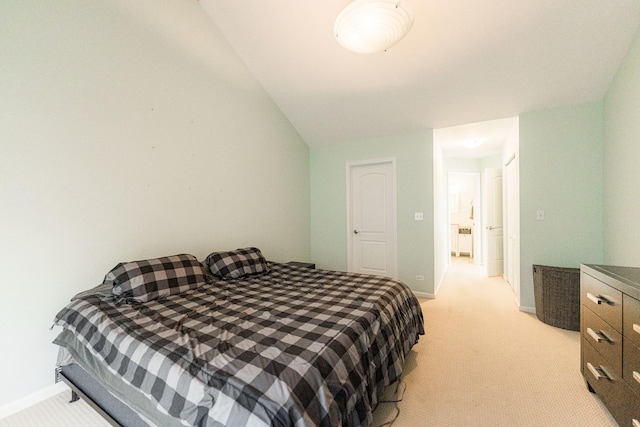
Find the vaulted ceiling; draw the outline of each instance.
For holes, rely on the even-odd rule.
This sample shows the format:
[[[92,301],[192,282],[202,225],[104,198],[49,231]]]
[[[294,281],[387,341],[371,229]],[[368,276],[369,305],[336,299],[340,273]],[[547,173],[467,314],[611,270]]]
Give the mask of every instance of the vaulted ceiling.
[[[377,136],[399,134],[432,128],[436,129],[515,116],[524,112],[602,99],[640,26],[640,1],[634,0],[409,0],[415,12],[413,28],[403,40],[386,52],[368,55],[356,54],[343,49],[335,40],[332,29],[336,17],[350,0],[199,0],[216,26],[304,139],[311,146],[334,144]]]

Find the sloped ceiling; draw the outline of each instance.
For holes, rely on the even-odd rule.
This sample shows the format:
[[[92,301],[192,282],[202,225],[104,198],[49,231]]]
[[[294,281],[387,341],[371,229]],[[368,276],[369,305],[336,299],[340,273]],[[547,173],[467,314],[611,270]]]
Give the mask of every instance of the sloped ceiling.
[[[346,0],[200,0],[201,5],[216,26],[310,146],[333,144],[377,136],[398,134],[433,128],[440,128],[516,116],[523,112],[602,99],[640,26],[640,2],[636,0],[409,0],[415,12],[415,21],[411,31],[400,43],[383,53],[363,55],[346,51],[334,40],[333,27],[336,16],[350,2]]]

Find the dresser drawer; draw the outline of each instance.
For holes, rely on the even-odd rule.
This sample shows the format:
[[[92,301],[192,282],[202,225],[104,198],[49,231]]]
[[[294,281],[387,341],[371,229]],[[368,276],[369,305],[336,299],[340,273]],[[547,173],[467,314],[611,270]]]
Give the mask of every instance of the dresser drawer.
[[[624,400],[617,405],[623,406],[622,410],[623,414],[622,419],[618,422],[620,426],[640,426],[640,396],[627,385],[624,381],[621,388],[622,395],[620,397]]]
[[[635,345],[640,346],[640,301],[625,294],[623,297],[624,310],[623,308],[623,335],[631,340]]]
[[[624,348],[623,377],[636,392],[640,393],[640,349],[627,338],[625,336],[624,341]]]
[[[631,425],[631,419],[635,406],[628,398],[636,398],[633,392],[620,376],[615,374],[611,366],[591,345],[584,336],[582,340],[583,370],[585,379],[591,387],[598,395],[605,404],[612,415],[621,426],[626,426]]]
[[[622,293],[616,289],[582,272],[581,275],[581,304],[587,307],[604,320],[616,330],[622,333]]]
[[[624,414],[622,419],[619,425],[624,426],[633,426],[635,427],[640,426],[640,396],[634,390],[633,392],[625,382],[623,388],[623,396],[622,396],[625,400],[624,409]]]
[[[623,345],[622,335],[614,329],[607,323],[585,306],[582,306],[582,313],[583,319],[582,326],[583,330],[581,331],[583,338],[593,346],[604,358],[609,364],[617,376],[622,376],[622,367]]]

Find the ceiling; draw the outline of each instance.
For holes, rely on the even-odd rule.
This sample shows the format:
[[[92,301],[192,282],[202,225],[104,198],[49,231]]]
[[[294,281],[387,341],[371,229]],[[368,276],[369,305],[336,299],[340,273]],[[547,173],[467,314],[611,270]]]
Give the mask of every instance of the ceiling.
[[[471,158],[483,158],[496,155],[501,155],[503,146],[513,128],[518,125],[518,117],[507,118],[478,122],[450,127],[434,129],[434,141],[437,141],[442,151],[444,157]],[[465,145],[470,142],[476,142],[480,145],[469,148]]]
[[[636,0],[410,0],[416,19],[409,34],[386,52],[368,55],[356,54],[343,49],[333,38],[333,25],[336,17],[349,0],[198,0],[220,31],[310,147],[328,145],[381,136],[452,127],[451,133],[460,125],[465,139],[474,129],[466,124],[517,116],[523,112],[601,100],[640,26],[640,2]],[[487,138],[478,132],[475,138]]]

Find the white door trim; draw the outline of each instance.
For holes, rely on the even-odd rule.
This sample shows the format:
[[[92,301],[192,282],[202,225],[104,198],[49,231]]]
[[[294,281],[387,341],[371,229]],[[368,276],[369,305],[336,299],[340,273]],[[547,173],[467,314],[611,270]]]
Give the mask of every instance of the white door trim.
[[[505,278],[510,284],[514,291],[517,303],[521,311],[525,311],[520,304],[520,247],[519,243],[520,235],[520,231],[519,182],[519,154],[514,152],[505,164],[505,187],[509,188],[513,191],[507,191],[506,194],[505,204],[507,213],[505,217],[507,225],[505,236],[506,244],[506,252],[505,250],[506,261]]]
[[[348,267],[348,272],[354,272],[353,245],[353,230],[351,206],[351,193],[352,183],[351,172],[354,167],[379,164],[390,163],[392,168],[392,189],[393,193],[392,202],[392,222],[393,226],[392,235],[393,259],[392,259],[395,275],[394,279],[397,279],[398,272],[397,263],[397,209],[396,172],[396,157],[370,160],[347,162],[346,167],[346,186],[347,184],[346,199],[347,227],[346,231],[347,235]]]

